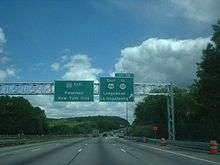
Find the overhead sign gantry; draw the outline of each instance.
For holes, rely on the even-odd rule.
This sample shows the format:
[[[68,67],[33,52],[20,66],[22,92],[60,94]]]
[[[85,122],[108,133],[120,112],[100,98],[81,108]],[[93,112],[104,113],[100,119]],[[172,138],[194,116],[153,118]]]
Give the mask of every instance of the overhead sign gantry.
[[[113,77],[106,77],[100,78],[100,83],[95,83],[92,81],[66,81],[44,82],[0,82],[0,95],[54,95],[54,101],[93,101],[95,95],[100,97],[100,101],[123,102],[133,102],[135,99],[135,97],[144,97],[150,95],[165,95],[167,99],[168,129],[169,140],[175,140],[175,127],[174,104],[174,98],[173,85],[170,83],[155,83],[151,84],[147,83],[133,83],[133,74],[127,73],[118,73]],[[154,90],[152,89],[164,89],[162,90]]]

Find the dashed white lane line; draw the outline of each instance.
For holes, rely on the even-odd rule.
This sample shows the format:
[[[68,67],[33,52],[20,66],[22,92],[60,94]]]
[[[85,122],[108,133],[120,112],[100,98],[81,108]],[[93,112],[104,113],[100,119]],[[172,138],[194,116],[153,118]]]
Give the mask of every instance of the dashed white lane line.
[[[183,157],[192,159],[201,161],[206,162],[213,164],[215,164],[220,165],[220,162],[217,162],[205,159],[200,158],[186,154],[178,153],[172,151],[160,149],[160,148],[153,147],[144,145],[140,145],[151,149],[152,149],[160,151],[165,152],[179,156],[182,156]]]
[[[30,151],[34,152],[40,150],[42,148],[34,148],[30,150]]]
[[[82,150],[83,149],[79,149],[78,152],[81,152]]]
[[[2,153],[4,154],[0,154],[0,157],[11,155],[14,155],[14,153]]]
[[[122,147],[120,150],[125,153],[126,153],[126,152]]]

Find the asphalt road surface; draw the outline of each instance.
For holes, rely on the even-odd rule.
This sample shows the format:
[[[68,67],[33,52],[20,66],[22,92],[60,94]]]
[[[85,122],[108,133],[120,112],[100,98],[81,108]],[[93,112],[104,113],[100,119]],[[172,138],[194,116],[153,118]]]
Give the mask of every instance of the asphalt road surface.
[[[162,147],[150,144],[132,142],[121,139],[114,137],[97,137],[99,138],[72,139],[68,139],[50,142],[11,147],[0,148],[0,165],[178,165],[220,165],[220,155],[210,155],[206,153],[200,153],[183,151],[179,149],[174,149],[167,147]]]

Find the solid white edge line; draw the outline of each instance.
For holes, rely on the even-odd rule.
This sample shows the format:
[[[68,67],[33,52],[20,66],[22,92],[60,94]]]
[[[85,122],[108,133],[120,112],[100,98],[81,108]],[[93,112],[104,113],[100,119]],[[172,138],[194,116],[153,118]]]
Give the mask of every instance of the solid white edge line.
[[[145,145],[140,145],[142,146],[153,149],[160,151],[166,152],[169,153],[180,156],[196,160],[198,160],[214,164],[220,165],[220,162],[217,162],[209,160],[196,157],[185,154],[173,152],[174,151],[165,150],[158,148]]]

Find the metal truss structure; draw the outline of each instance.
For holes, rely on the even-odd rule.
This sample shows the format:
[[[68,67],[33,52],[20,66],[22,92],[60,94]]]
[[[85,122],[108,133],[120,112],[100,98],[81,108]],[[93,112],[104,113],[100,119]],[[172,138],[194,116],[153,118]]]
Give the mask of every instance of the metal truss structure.
[[[164,83],[164,84],[160,83],[156,84],[140,83],[134,83],[134,93],[135,97],[144,97],[150,95],[161,95],[166,96],[167,100],[167,104],[168,124],[168,130],[169,140],[175,140],[175,124],[174,103],[174,98],[173,85],[168,83]],[[3,95],[53,95],[54,93],[54,82],[3,82],[1,83],[0,84],[0,96]],[[99,83],[94,83],[94,95],[99,95]]]

